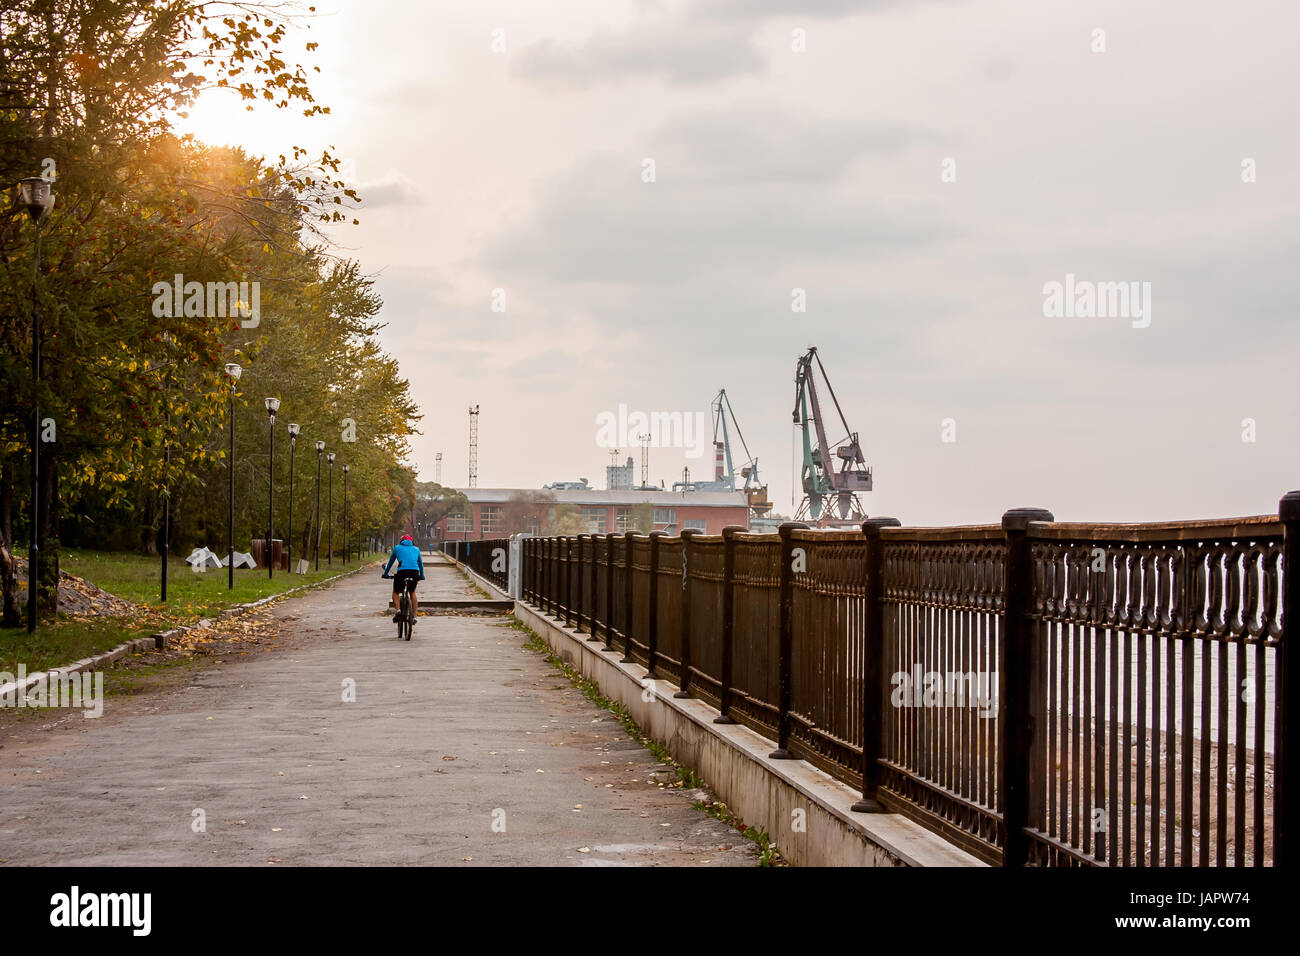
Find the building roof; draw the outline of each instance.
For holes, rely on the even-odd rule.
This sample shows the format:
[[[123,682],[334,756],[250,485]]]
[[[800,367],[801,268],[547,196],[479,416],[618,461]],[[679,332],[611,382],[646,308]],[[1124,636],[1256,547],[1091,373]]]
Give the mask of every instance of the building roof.
[[[688,492],[587,489],[559,489],[555,490],[523,489],[456,488],[472,504],[506,503],[516,494],[553,496],[556,503],[595,506],[649,504],[662,507],[724,507],[747,508],[747,499],[744,491],[718,492],[694,491]]]

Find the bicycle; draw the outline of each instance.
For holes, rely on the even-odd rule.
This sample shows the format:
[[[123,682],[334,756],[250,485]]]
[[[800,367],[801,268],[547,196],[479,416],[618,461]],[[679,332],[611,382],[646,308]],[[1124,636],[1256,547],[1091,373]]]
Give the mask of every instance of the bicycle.
[[[415,609],[411,600],[411,588],[403,587],[400,593],[400,603],[398,609],[398,639],[410,641],[415,617]],[[392,575],[382,574],[382,579],[390,579]]]

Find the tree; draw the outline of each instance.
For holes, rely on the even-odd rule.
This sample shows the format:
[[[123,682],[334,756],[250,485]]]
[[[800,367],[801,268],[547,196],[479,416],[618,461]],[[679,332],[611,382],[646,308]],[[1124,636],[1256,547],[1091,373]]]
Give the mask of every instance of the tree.
[[[40,571],[46,607],[55,606],[61,505],[68,505],[70,534],[81,539],[152,548],[163,496],[171,494],[177,538],[204,539],[224,522],[216,489],[227,481],[228,384],[221,367],[233,359],[248,369],[235,396],[237,486],[251,493],[270,480],[261,397],[277,393],[307,434],[325,434],[353,468],[347,534],[363,525],[386,528],[408,512],[415,477],[401,461],[419,415],[395,362],[377,346],[379,299],[355,263],[332,260],[320,243],[320,223],[343,221],[357,194],[337,177],[338,163],[327,149],[315,161],[295,146],[270,163],[173,135],[171,123],[204,89],[230,87],[249,103],[327,114],[311,97],[305,66],[289,63],[280,47],[296,7],[283,3],[164,0],[10,0],[0,14],[0,169],[6,183],[46,170],[57,180],[58,207],[44,231],[41,273],[33,281],[34,232],[13,209],[0,212],[0,471],[0,572],[6,625],[15,624],[14,517],[36,522],[44,541]],[[228,315],[158,314],[153,284],[176,274],[200,283],[245,280],[263,285],[263,313],[295,319],[250,329]],[[57,427],[57,441],[41,445],[41,513],[31,517],[24,475],[35,402]],[[38,303],[44,332],[41,391],[33,395],[25,359],[32,335],[33,295]],[[266,526],[262,494],[240,494],[240,533]],[[296,485],[295,515],[308,514],[313,481]]]
[[[444,486],[432,481],[416,483],[416,526],[419,534],[426,540],[431,539],[436,533],[436,527],[447,515],[471,513],[469,503],[465,495],[453,488]]]
[[[549,515],[555,503],[554,495],[546,491],[516,491],[501,507],[501,514],[503,531],[507,536],[522,533],[538,533],[549,521]]]

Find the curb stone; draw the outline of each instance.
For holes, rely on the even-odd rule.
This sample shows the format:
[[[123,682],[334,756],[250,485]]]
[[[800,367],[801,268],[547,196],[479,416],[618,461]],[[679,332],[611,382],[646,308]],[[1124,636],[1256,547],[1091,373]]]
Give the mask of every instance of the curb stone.
[[[0,700],[25,692],[32,686],[48,676],[56,679],[59,675],[81,673],[114,662],[130,654],[165,648],[170,641],[189,631],[207,629],[218,621],[228,620],[292,595],[332,583],[372,567],[374,563],[358,567],[323,580],[302,585],[250,602],[222,610],[217,618],[204,617],[191,625],[181,626],[149,636],[133,639],[102,653],[44,671],[30,674],[20,683],[16,680],[0,685]]]

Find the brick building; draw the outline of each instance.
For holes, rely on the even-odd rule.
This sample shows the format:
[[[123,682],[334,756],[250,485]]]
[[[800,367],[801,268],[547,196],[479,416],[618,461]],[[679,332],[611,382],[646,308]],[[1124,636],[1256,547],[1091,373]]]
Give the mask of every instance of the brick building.
[[[634,490],[560,489],[554,490],[459,488],[468,500],[472,514],[446,516],[436,525],[439,538],[456,540],[503,536],[520,531],[547,533],[556,520],[557,509],[576,513],[583,533],[606,533],[636,530],[637,516],[649,510],[653,529],[674,535],[686,528],[695,528],[706,534],[719,534],[726,525],[748,526],[748,510],[745,492]]]

